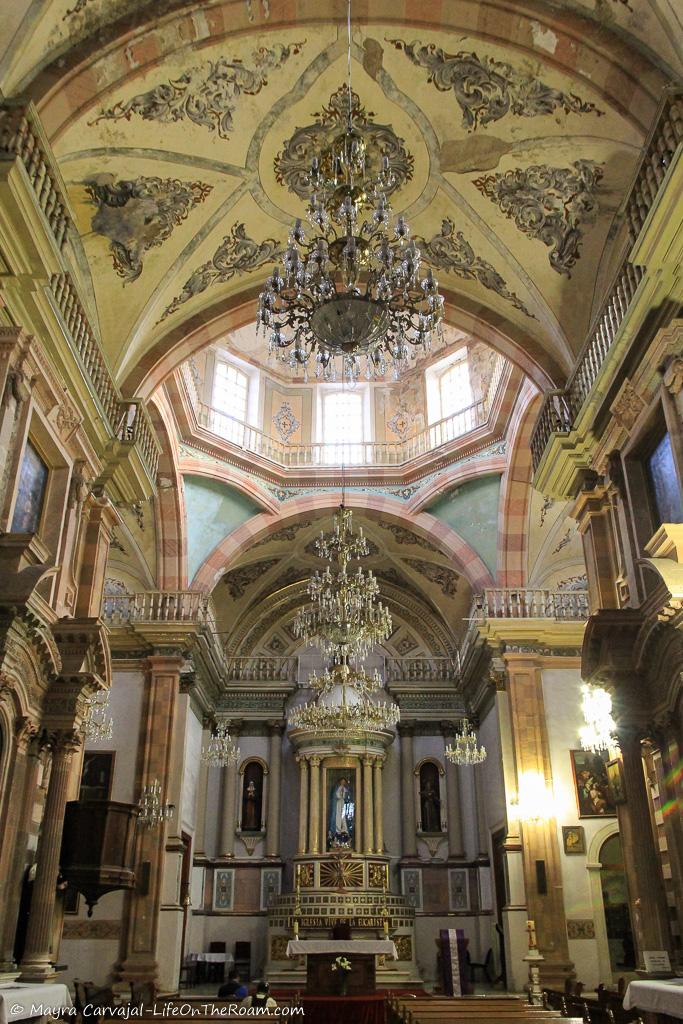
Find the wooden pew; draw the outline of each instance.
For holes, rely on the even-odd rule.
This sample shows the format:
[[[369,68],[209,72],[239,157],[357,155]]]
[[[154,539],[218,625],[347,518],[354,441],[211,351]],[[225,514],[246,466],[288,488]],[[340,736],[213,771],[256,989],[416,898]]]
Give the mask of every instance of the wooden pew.
[[[495,995],[475,997],[408,997],[394,996],[387,1000],[393,1021],[397,1024],[540,1024],[561,1019],[560,1011],[531,1005],[523,999],[512,996]],[[574,1021],[581,1022],[582,1017],[574,1017]]]

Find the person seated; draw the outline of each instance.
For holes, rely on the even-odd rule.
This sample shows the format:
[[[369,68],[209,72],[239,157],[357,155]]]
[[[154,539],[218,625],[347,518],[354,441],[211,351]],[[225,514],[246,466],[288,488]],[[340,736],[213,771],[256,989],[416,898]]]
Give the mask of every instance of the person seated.
[[[218,993],[218,998],[232,998],[236,1000],[243,1000],[248,994],[248,988],[242,981],[238,972],[234,970],[229,973],[228,981],[219,988]]]
[[[277,1003],[275,999],[269,995],[269,984],[264,980],[260,980],[257,985],[255,994],[242,1000],[241,1006],[249,1008],[256,1007],[264,1008],[269,1010],[277,1007]]]

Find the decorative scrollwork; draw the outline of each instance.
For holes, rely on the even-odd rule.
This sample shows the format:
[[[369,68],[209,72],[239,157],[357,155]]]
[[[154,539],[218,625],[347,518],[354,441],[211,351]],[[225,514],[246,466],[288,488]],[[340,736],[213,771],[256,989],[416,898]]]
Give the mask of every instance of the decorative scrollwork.
[[[146,120],[167,124],[187,120],[212,132],[216,131],[221,138],[228,139],[234,128],[233,117],[241,94],[257,95],[268,82],[268,73],[283,66],[291,55],[299,53],[306,40],[288,45],[277,43],[272,48],[260,47],[252,53],[253,67],[248,67],[238,57],[231,60],[224,57],[192,67],[175,79],[171,79],[102,111],[90,124],[96,124],[102,120],[130,120],[134,113]]]
[[[594,113],[599,116],[604,113],[591,102],[583,101],[577,95],[553,88],[532,75],[515,69],[510,64],[488,57],[480,58],[475,51],[461,51],[450,55],[434,44],[408,43],[400,39],[388,39],[396,49],[403,51],[413,64],[428,71],[428,79],[440,92],[452,91],[463,114],[463,126],[469,130],[500,120],[509,114],[522,117],[531,117],[551,114],[560,108],[566,113]]]
[[[498,205],[502,212],[527,236],[541,241],[552,250],[549,257],[551,267],[557,272],[570,277],[570,271],[579,257],[582,238],[580,225],[594,223],[599,206],[594,194],[604,173],[596,162],[588,160],[576,160],[569,169],[537,165],[479,177],[473,182],[482,194]]]
[[[280,258],[283,246],[273,238],[267,238],[260,242],[256,242],[248,236],[243,222],[232,226],[230,235],[226,235],[211,259],[200,266],[187,280],[180,293],[165,309],[160,319],[163,320],[177,310],[180,306],[216,283],[225,283],[238,274],[244,274]]]
[[[429,240],[422,238],[415,239],[423,254],[432,266],[452,273],[464,279],[476,280],[486,288],[495,292],[527,316],[533,318],[534,316],[514,292],[509,290],[504,279],[491,264],[476,255],[470,243],[466,241],[462,232],[455,230],[455,224],[447,217],[442,223],[441,231]]]
[[[315,190],[310,181],[310,170],[313,157],[326,150],[337,135],[344,131],[348,117],[348,90],[346,84],[331,94],[328,105],[313,114],[316,121],[312,124],[296,129],[291,138],[285,141],[283,150],[275,159],[274,165],[277,183],[286,187],[302,199],[309,199]],[[354,129],[361,134],[366,146],[366,167],[370,177],[379,173],[383,157],[388,157],[393,179],[387,193],[395,192],[413,177],[414,158],[407,150],[403,140],[396,135],[390,125],[376,124],[371,120],[374,114],[363,107],[357,94],[352,91],[352,114]]]

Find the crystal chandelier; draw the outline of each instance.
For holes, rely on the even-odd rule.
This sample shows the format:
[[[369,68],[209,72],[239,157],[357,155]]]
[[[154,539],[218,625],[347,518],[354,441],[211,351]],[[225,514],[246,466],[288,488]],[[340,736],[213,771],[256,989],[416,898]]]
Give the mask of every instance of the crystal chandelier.
[[[585,724],[579,731],[581,745],[583,749],[597,753],[619,746],[615,735],[617,726],[612,716],[612,699],[609,693],[601,687],[583,685],[581,689],[582,693],[582,708]]]
[[[394,219],[387,195],[396,182],[386,154],[378,171],[370,173],[363,133],[354,126],[354,96],[351,86],[351,0],[348,0],[348,115],[345,129],[314,160],[306,183],[313,193],[306,213],[311,226],[310,237],[301,220],[295,221],[282,261],[282,271],[276,267],[259,296],[256,325],[268,339],[269,354],[295,370],[303,369],[305,380],[312,359],[316,378],[335,381],[340,368],[343,380],[357,381],[363,371],[367,379],[383,378],[389,366],[395,379],[409,366],[409,358],[429,351],[434,331],[440,335],[445,303],[430,268],[421,277],[422,259],[403,214]]]
[[[144,786],[142,792],[139,804],[139,810],[138,823],[143,827],[152,829],[157,827],[174,816],[175,808],[173,804],[162,804],[161,785],[156,777],[152,783]]]
[[[218,722],[207,747],[202,748],[201,762],[214,767],[223,767],[237,764],[240,758],[240,751],[230,734],[228,722]]]
[[[478,746],[477,735],[468,719],[464,719],[461,724],[460,731],[456,732],[453,745],[447,745],[445,753],[447,758],[453,763],[459,765],[475,765],[485,761],[487,754],[484,746]]]
[[[83,720],[83,730],[86,738],[95,741],[110,740],[113,735],[113,719],[109,713],[109,700],[110,694],[109,690],[100,690],[85,699],[85,712]]]
[[[372,695],[382,688],[382,681],[376,669],[372,677],[360,670],[351,668],[346,662],[334,666],[319,677],[314,673],[309,679],[309,687],[318,691],[313,701],[295,707],[290,713],[288,719],[290,729],[308,731],[333,737],[341,737],[356,732],[384,732],[396,725],[400,718],[399,708],[393,703],[371,699]]]
[[[331,534],[322,533],[316,541],[318,556],[330,558],[330,563],[322,573],[315,572],[307,587],[311,604],[299,610],[293,622],[293,629],[297,638],[316,645],[337,664],[342,664],[352,658],[364,658],[376,644],[383,642],[392,632],[392,621],[388,609],[376,599],[379,593],[379,586],[371,570],[365,573],[359,566],[354,574],[349,571],[349,563],[368,554],[369,549],[361,527],[358,536],[353,535],[351,510],[344,507],[343,502],[335,515],[334,528]]]

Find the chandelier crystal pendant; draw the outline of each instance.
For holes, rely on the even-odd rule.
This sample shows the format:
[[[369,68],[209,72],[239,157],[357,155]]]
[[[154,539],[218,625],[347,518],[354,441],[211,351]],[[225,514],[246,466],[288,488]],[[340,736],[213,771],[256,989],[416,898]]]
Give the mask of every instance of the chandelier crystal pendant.
[[[334,666],[319,677],[314,673],[309,679],[308,686],[318,692],[313,700],[296,707],[288,714],[289,729],[312,732],[334,738],[347,736],[351,733],[366,732],[375,733],[390,730],[401,719],[398,705],[389,702],[372,699],[372,695],[382,688],[382,681],[376,669],[372,677],[362,671],[351,667],[346,662]]]
[[[384,377],[389,367],[396,380],[409,365],[409,358],[429,352],[435,331],[440,338],[445,303],[430,268],[423,272],[421,254],[403,214],[394,219],[387,195],[396,182],[386,154],[377,173],[370,173],[363,133],[354,126],[354,94],[351,87],[351,0],[348,4],[348,115],[345,129],[313,160],[307,183],[312,192],[307,214],[311,229],[310,236],[301,219],[296,220],[282,258],[282,269],[275,267],[258,299],[257,326],[268,339],[269,354],[295,370],[303,370],[305,380],[312,360],[316,377],[333,382],[340,371],[344,381],[356,382],[363,372],[367,380]]]
[[[617,727],[612,714],[612,699],[610,694],[601,687],[584,685],[580,688],[582,692],[582,708],[585,724],[579,731],[580,741],[582,749],[600,754],[605,751],[619,746],[616,734]]]
[[[110,740],[113,735],[113,719],[109,713],[109,690],[101,690],[86,698],[85,702],[86,708],[83,720],[83,731],[86,738],[95,741]]]
[[[162,803],[161,784],[156,777],[152,783],[144,786],[142,792],[139,804],[138,824],[143,827],[151,829],[158,827],[166,821],[171,819],[175,812],[174,804]]]
[[[202,747],[201,763],[214,767],[224,767],[237,764],[240,758],[240,749],[236,744],[229,731],[229,725],[225,722],[218,722],[207,747]]]
[[[446,757],[454,764],[466,766],[470,766],[482,763],[488,755],[484,746],[478,746],[477,735],[468,719],[464,719],[461,724],[460,731],[456,732],[453,745],[448,745],[445,751]]]

